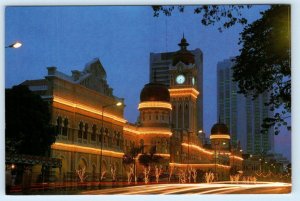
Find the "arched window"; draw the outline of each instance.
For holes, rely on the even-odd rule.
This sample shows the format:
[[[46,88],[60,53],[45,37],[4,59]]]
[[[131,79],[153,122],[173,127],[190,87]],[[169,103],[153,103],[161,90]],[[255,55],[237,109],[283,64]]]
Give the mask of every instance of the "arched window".
[[[88,133],[88,125],[86,122],[85,125],[84,130],[83,139],[87,139]]]
[[[103,142],[106,143],[107,142],[108,134],[108,129],[106,127],[105,129],[103,138]]]
[[[120,146],[121,136],[119,131],[117,134],[117,146]]]
[[[56,130],[57,134],[62,134],[62,119],[60,115],[57,119],[57,121]]]
[[[101,144],[103,137],[104,139],[103,133],[104,135],[104,131],[103,126],[100,130],[99,141]]]
[[[96,141],[96,135],[97,127],[95,124],[92,126],[92,130],[91,141]]]
[[[67,136],[68,134],[68,119],[66,118],[65,117],[64,121],[63,125],[64,123],[63,131],[63,135]]]
[[[112,144],[116,144],[117,132],[115,130],[113,133],[112,140]]]
[[[171,110],[171,115],[169,117],[169,122],[172,123],[173,126],[176,127],[177,127],[177,121],[176,117],[177,111],[176,112],[176,107],[174,104],[172,111]]]
[[[184,115],[184,127],[187,128],[189,127],[189,109],[187,108],[189,108],[187,103],[185,104]]]
[[[78,138],[82,138],[83,132],[83,123],[82,120],[79,124],[78,137]]]

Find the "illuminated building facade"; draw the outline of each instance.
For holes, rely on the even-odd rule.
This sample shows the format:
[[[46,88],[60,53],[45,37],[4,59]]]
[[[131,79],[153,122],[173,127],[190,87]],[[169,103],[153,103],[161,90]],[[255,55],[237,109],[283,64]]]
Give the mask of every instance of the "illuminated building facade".
[[[115,103],[123,100],[114,96],[106,80],[106,73],[102,65],[98,59],[96,59],[86,65],[83,71],[72,71],[72,76],[68,76],[60,72],[54,67],[49,67],[47,76],[42,80],[25,81],[23,84],[28,86],[33,91],[40,94],[42,98],[50,102],[52,117],[52,123],[56,128],[57,136],[56,143],[51,146],[51,157],[62,159],[62,167],[61,171],[56,171],[55,176],[56,180],[70,180],[76,178],[76,170],[84,168],[89,174],[89,181],[99,177],[100,165],[100,158],[102,158],[102,172],[109,172],[111,167],[113,166],[120,170],[122,169],[122,163],[124,140],[123,129],[126,121],[123,117],[124,108],[120,107],[104,107]],[[101,153],[101,143],[102,145],[102,157],[100,157]],[[103,132],[100,131],[103,124]],[[117,173],[121,174],[121,170]],[[103,138],[100,134],[103,133]]]
[[[197,100],[201,92],[197,84],[197,68],[194,55],[187,50],[188,43],[185,38],[182,38],[179,51],[174,54],[173,61],[169,68],[170,78],[170,84],[169,88],[155,80],[145,85],[141,91],[138,108],[140,112],[140,124],[130,124],[124,117],[124,107],[117,107],[116,103],[120,101],[124,103],[124,99],[116,97],[106,81],[106,73],[99,59],[94,60],[86,65],[83,71],[73,71],[71,76],[61,73],[54,67],[48,67],[48,74],[45,79],[25,81],[23,84],[49,102],[52,118],[51,124],[56,127],[57,139],[51,148],[51,157],[62,159],[62,170],[53,170],[52,175],[55,181],[69,181],[78,179],[76,175],[76,170],[85,169],[88,181],[99,181],[102,175],[102,180],[112,181],[112,170],[116,170],[116,180],[126,180],[126,170],[123,164],[123,155],[129,153],[133,147],[143,147],[142,153],[147,153],[154,146],[157,154],[163,157],[162,163],[164,173],[168,173],[170,167],[177,167],[177,172],[173,172],[175,176],[179,174],[179,169],[186,169],[190,168],[199,169],[205,172],[212,171],[217,173],[219,179],[227,177],[233,162],[240,168],[243,160],[240,155],[235,155],[229,151],[229,142],[230,136],[228,132],[219,133],[219,126],[214,125],[214,138],[210,140],[228,144],[217,147],[204,148],[197,135],[198,131],[197,122]],[[141,167],[137,161],[137,175],[142,174]]]

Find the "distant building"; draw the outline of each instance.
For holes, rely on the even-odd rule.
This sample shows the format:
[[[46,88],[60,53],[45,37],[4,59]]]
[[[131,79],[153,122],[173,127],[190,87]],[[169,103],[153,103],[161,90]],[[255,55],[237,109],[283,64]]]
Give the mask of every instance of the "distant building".
[[[229,127],[231,135],[231,142],[234,147],[238,147],[239,142],[244,153],[254,154],[267,153],[273,153],[274,149],[274,132],[271,128],[267,134],[261,134],[261,126],[264,118],[272,115],[268,107],[263,104],[268,101],[268,94],[265,93],[254,100],[250,97],[246,97],[242,94],[236,93],[239,91],[237,83],[232,81],[232,69],[233,63],[230,58],[217,63],[217,114],[224,123]]]

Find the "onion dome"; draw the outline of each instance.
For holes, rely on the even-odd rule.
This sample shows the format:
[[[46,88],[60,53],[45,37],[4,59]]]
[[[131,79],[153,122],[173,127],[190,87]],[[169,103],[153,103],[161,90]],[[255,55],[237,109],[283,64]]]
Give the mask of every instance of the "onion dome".
[[[211,135],[215,135],[224,134],[222,135],[226,134],[230,135],[229,130],[225,124],[219,122],[215,124],[214,124],[212,128],[211,129]]]
[[[140,102],[149,101],[155,101],[170,102],[170,95],[168,89],[164,84],[156,83],[149,83],[145,85],[141,92],[140,97]]]
[[[180,46],[180,50],[176,52],[173,58],[173,66],[175,66],[178,62],[182,62],[187,65],[189,64],[193,64],[195,63],[195,59],[193,54],[189,51],[187,50],[187,46],[189,46],[189,42],[188,44],[187,41],[184,37],[184,34],[183,37],[178,45]]]

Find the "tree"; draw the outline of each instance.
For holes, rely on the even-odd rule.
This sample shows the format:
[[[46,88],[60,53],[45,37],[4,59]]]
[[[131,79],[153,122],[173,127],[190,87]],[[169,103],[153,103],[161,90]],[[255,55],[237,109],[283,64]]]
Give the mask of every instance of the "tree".
[[[290,118],[291,106],[291,48],[290,35],[291,37],[290,22],[290,5],[272,5],[270,9],[261,13],[262,18],[245,27],[241,35],[239,43],[243,46],[240,50],[240,55],[234,59],[235,64],[233,67],[233,80],[237,82],[240,90],[239,93],[242,93],[255,99],[261,94],[265,93],[269,94],[269,100],[264,104],[269,106],[271,111],[274,111],[274,116],[265,118],[262,127],[262,132],[267,132],[271,127],[275,126],[275,134],[279,134],[279,128],[283,125],[287,127],[290,131],[290,126],[286,120]]]
[[[131,176],[132,172],[134,174],[135,182],[137,181],[136,172],[136,158],[138,155],[138,154],[142,152],[143,148],[142,146],[140,147],[132,147],[129,152],[128,154],[124,154],[123,159],[123,164],[126,165],[133,165],[133,170],[130,166],[129,168],[129,172],[127,172],[128,176],[128,183],[132,182],[131,181]]]
[[[152,164],[157,164],[161,161],[162,157],[158,155],[156,155],[156,146],[153,146],[149,151],[149,153],[144,153],[140,155],[139,159],[139,163],[143,165],[144,166],[150,166]]]
[[[238,23],[244,25],[245,23],[246,25],[248,20],[244,17],[243,18],[242,11],[244,9],[248,9],[252,6],[250,5],[203,5],[199,6],[195,6],[193,10],[195,14],[197,14],[201,15],[201,24],[205,26],[214,25],[218,23],[222,23],[221,24],[218,28],[218,29],[221,33],[222,29],[226,29]],[[153,12],[154,17],[159,17],[160,13],[162,13],[167,16],[171,16],[172,12],[174,11],[175,7],[177,7],[178,11],[182,13],[184,12],[185,8],[185,6],[163,6],[155,5],[156,6],[152,6],[154,13]]]
[[[156,146],[152,146],[149,152],[150,153],[144,153],[140,155],[138,159],[140,164],[143,165],[144,169],[145,184],[147,184],[149,181],[149,176],[152,164],[159,164],[162,158],[161,156],[155,154],[156,152]]]
[[[5,116],[6,120],[5,131],[5,138],[6,154],[23,154],[43,156],[50,150],[50,146],[55,142],[56,135],[53,127],[49,124],[51,117],[48,105],[46,102],[42,100],[40,96],[33,93],[29,90],[27,86],[19,85],[5,90]]]

